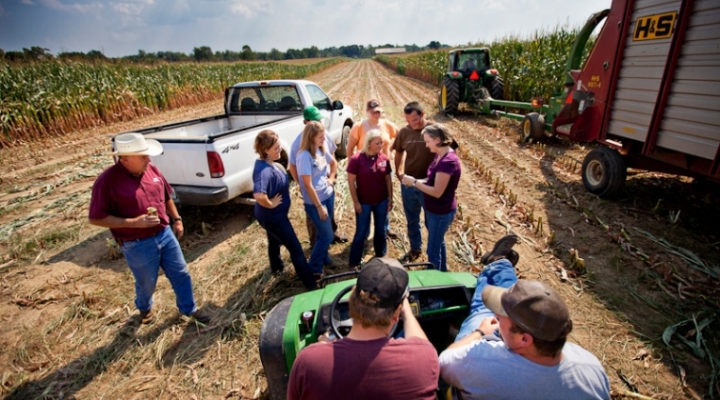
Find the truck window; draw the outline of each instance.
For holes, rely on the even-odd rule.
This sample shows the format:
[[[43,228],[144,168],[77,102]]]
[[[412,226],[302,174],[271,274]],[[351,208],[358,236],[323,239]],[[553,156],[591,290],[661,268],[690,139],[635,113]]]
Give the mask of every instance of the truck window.
[[[315,85],[307,85],[306,88],[310,96],[313,105],[322,110],[331,110],[331,104],[330,100],[326,94],[319,87]]]
[[[253,112],[276,111],[280,112],[295,111],[302,111],[302,101],[301,101],[295,85],[276,86],[239,87],[234,89],[230,96],[230,112]]]

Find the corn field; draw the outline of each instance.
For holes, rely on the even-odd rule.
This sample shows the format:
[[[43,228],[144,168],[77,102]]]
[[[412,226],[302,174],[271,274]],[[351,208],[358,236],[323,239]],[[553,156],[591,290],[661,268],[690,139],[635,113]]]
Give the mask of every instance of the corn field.
[[[128,64],[63,62],[53,61],[29,64],[0,64],[0,148],[7,147],[51,136],[58,136],[70,131],[129,119],[167,109],[194,104],[221,97],[225,88],[237,82],[270,79],[299,79],[318,72],[343,60],[337,57],[314,64],[300,65],[277,63],[189,64],[149,66]]]
[[[530,38],[506,37],[495,41],[489,45],[477,44],[471,47],[486,47],[490,49],[491,64],[505,80],[505,99],[515,101],[527,101],[536,96],[544,97],[546,101],[553,95],[562,92],[565,69],[572,45],[581,28],[570,30],[557,26],[553,31],[537,31]],[[375,59],[403,75],[437,85],[441,83],[448,66],[448,50],[439,50],[404,56],[394,56],[378,55]],[[594,42],[592,38],[585,47],[585,57]]]

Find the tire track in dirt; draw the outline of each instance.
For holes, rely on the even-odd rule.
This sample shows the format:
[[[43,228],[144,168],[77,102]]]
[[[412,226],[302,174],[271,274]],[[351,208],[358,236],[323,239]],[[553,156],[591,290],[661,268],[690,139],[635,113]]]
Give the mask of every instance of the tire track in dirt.
[[[656,358],[643,362],[629,359],[642,350],[655,352],[636,331],[652,339],[663,332],[633,323],[632,306],[637,314],[659,312],[623,293],[633,289],[640,297],[656,299],[660,296],[644,289],[641,279],[653,280],[635,272],[645,266],[622,251],[610,232],[567,201],[572,198],[561,193],[566,190],[586,208],[611,223],[617,204],[600,200],[581,192],[577,175],[568,173],[532,148],[518,144],[515,134],[507,135],[502,124],[465,115],[450,119],[436,112],[435,99],[437,88],[410,78],[399,76],[374,61],[361,60],[342,64],[308,78],[327,90],[331,97],[354,107],[362,118],[366,99],[378,96],[382,101],[388,117],[400,126],[405,125],[402,107],[409,101],[418,100],[434,120],[448,124],[458,137],[464,150],[479,158],[495,178],[488,180],[463,157],[463,175],[458,194],[461,210],[446,237],[451,269],[469,271],[471,266],[460,259],[456,246],[468,241],[477,256],[507,231],[498,218],[527,240],[516,247],[521,256],[520,276],[542,280],[554,287],[567,299],[576,326],[571,338],[599,356],[608,371],[614,390],[622,393],[624,386],[613,372],[620,368],[626,376],[632,376],[642,393],[661,393],[681,398],[683,390],[669,365]],[[203,304],[212,301],[231,326],[242,310],[254,301],[268,301],[264,307],[273,307],[269,298],[278,282],[264,270],[264,236],[256,224],[237,226],[239,219],[228,217],[248,210],[221,206],[209,209],[187,209],[188,231],[183,243]],[[210,331],[185,337],[179,329],[168,330],[162,341],[177,346],[188,344],[194,346],[210,334],[209,347],[217,347],[217,352],[201,353],[200,358],[220,374],[232,372],[232,382],[261,385],[263,379],[256,346],[242,344],[256,339],[262,317],[248,318],[242,340],[221,340]],[[106,260],[104,242],[86,239],[102,230],[98,229],[79,237],[81,244],[60,261],[28,267],[29,275],[37,274],[37,281],[46,282],[48,272],[84,277],[82,290],[90,294],[121,278],[120,270],[127,275],[122,261]],[[212,383],[218,378],[206,379],[198,362],[199,383],[183,386],[185,369],[139,369],[127,374],[113,370],[96,377],[77,397],[89,396],[119,379],[138,379],[139,375],[155,374],[174,384],[174,389],[184,397],[197,390],[220,395]],[[219,101],[215,109],[206,105],[186,109],[186,114],[170,112],[122,125],[135,127],[177,121],[196,114],[210,115],[222,107]],[[548,238],[536,235],[533,225],[523,221],[519,206],[535,209],[556,232],[555,244],[547,246]],[[566,254],[559,254],[572,246],[586,258],[589,272],[581,279],[575,279]],[[167,318],[174,299],[170,287],[163,281],[156,294],[163,318]],[[518,205],[509,208],[506,197],[497,195],[495,177],[519,194]],[[298,236],[305,237],[302,206],[295,199],[290,216]],[[241,372],[221,354],[235,354],[253,365]],[[404,232],[401,204],[396,204],[391,222],[396,231]],[[84,270],[84,266],[98,264],[113,271],[100,281],[91,275],[96,268]],[[86,193],[92,183],[90,179],[67,186],[69,193]],[[354,229],[354,217],[347,212],[339,222],[346,233]],[[75,307],[78,302],[57,300],[59,315],[43,317],[50,321],[62,314],[64,308]],[[19,321],[24,318],[11,303],[12,293],[4,291],[4,299],[13,307],[12,316]],[[238,265],[225,272],[214,268],[233,258]],[[344,246],[336,245],[331,250],[333,258],[343,260]],[[47,175],[28,169],[23,177],[41,179]],[[149,360],[158,357],[165,352],[149,345]],[[556,268],[565,268],[571,275],[564,281],[557,277]],[[99,146],[108,143],[105,136],[87,140]],[[655,261],[669,264],[677,260],[662,254]],[[112,298],[113,306],[118,308],[132,300]],[[83,327],[77,328],[71,323],[62,329],[80,329],[77,338],[88,334]],[[49,196],[31,206],[47,204],[57,199]],[[116,126],[97,131],[108,134],[120,131]],[[559,195],[543,183],[549,179],[557,188]],[[128,283],[121,296],[130,296],[132,289]],[[41,371],[27,376],[34,379],[47,373]],[[698,371],[688,368],[689,376],[699,376]],[[63,156],[63,149],[54,149],[54,155]],[[68,360],[77,355],[59,352]],[[570,150],[580,153],[584,150],[565,145]],[[629,225],[637,222],[626,219],[619,222]],[[109,287],[106,295],[118,297]],[[22,279],[17,272],[9,281]],[[232,327],[222,331],[234,336]],[[501,126],[488,128],[483,122]],[[50,367],[62,371],[61,364]],[[59,178],[70,171],[59,171]],[[391,249],[389,255],[396,255],[398,251]],[[206,221],[211,228],[205,233]]]
[[[650,337],[659,337],[662,331],[653,330],[655,324],[671,324],[661,307],[656,309],[646,303],[637,304],[637,296],[661,302],[655,288],[643,285],[633,271],[645,270],[641,260],[624,250],[618,241],[619,227],[635,224],[659,237],[667,231],[667,224],[629,218],[620,211],[618,204],[597,199],[585,191],[578,174],[567,170],[554,160],[558,154],[580,161],[588,150],[574,143],[551,142],[538,151],[536,147],[518,143],[518,136],[514,132],[509,136],[504,132],[509,127],[515,129],[516,123],[505,123],[464,115],[452,119],[435,112],[433,118],[448,125],[468,151],[481,161],[494,177],[489,183],[463,160],[464,178],[457,192],[463,206],[477,211],[471,219],[477,226],[493,228],[497,224],[495,210],[511,220],[514,229],[531,239],[530,252],[521,252],[521,258],[531,257],[524,267],[526,276],[547,278],[569,298],[574,298],[578,293],[553,278],[555,267],[570,269],[567,252],[574,247],[586,261],[589,274],[576,284],[584,284],[590,292],[599,295],[600,303],[591,296],[586,296],[574,306],[573,315],[579,326],[574,334],[575,340],[605,358],[608,366],[625,365],[624,349],[613,348],[608,350],[608,342],[592,337],[600,332],[610,335],[616,334],[608,325],[624,326],[622,337],[632,348],[644,348],[643,341],[633,332],[639,332]],[[409,100],[419,100],[430,116],[434,112],[436,88],[395,74],[376,63],[372,65],[373,75],[378,84],[372,87],[391,113],[385,116],[404,126],[401,108]],[[672,366],[666,364],[661,373],[647,380],[646,392],[655,392],[659,387],[664,393],[677,390]],[[532,213],[535,219],[542,217],[545,232],[555,231],[555,241],[551,247],[547,243],[548,237],[537,238],[534,227],[519,220],[518,210]],[[685,264],[680,260],[665,253],[665,249],[635,235],[632,242],[670,265]],[[650,314],[654,322],[634,326],[619,320],[605,309],[607,302],[612,308],[621,310],[624,321],[641,321]],[[496,192],[498,185],[508,187],[519,199],[516,207],[507,207],[508,195],[498,196]],[[678,238],[679,244],[693,249],[693,234],[687,231],[688,240]],[[486,231],[480,236],[489,243],[502,232],[494,229],[495,233]],[[630,269],[625,273],[617,275],[618,264]],[[613,385],[623,386],[612,375]],[[634,371],[642,376],[642,371],[629,366]],[[483,122],[493,124],[494,128],[484,126]],[[597,321],[605,321],[607,325],[599,325]]]

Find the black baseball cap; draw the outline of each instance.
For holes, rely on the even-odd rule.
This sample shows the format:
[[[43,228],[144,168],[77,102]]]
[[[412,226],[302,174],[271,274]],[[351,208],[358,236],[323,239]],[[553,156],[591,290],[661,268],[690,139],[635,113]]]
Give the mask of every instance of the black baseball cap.
[[[401,304],[409,290],[409,279],[408,274],[400,262],[395,259],[384,257],[378,257],[370,260],[361,271],[358,277],[355,290],[359,295],[359,291],[366,291],[374,294],[379,300],[371,306],[379,308],[394,308]]]

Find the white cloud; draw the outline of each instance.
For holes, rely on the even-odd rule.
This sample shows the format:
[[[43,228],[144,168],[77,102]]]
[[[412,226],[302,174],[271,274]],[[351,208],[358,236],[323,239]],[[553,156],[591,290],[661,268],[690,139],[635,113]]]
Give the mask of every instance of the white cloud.
[[[270,6],[259,1],[246,1],[236,0],[230,5],[230,9],[233,14],[239,14],[244,16],[250,18],[257,16],[258,12],[267,12],[271,11]]]
[[[52,9],[63,11],[86,13],[102,10],[105,6],[101,3],[92,3],[84,4],[76,3],[66,4],[58,0],[39,0],[45,6]]]
[[[35,5],[35,3],[31,0],[21,0],[21,4],[30,5]]]

